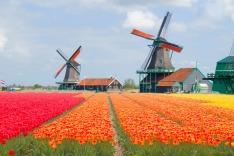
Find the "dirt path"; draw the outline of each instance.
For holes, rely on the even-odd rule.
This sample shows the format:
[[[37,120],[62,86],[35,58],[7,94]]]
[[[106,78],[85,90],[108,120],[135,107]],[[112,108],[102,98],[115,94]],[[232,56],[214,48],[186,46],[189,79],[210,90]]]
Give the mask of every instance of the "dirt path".
[[[115,134],[114,138],[113,139],[114,142],[118,142],[118,143],[115,147],[114,145],[115,149],[114,156],[123,156],[124,149],[121,145],[120,143],[119,145],[119,139],[120,141],[117,131],[116,126],[114,121],[115,119],[114,114],[113,116],[114,112],[113,111],[115,110],[111,109],[110,98],[109,94],[108,96],[109,104],[110,113],[110,117],[112,125],[112,128]]]

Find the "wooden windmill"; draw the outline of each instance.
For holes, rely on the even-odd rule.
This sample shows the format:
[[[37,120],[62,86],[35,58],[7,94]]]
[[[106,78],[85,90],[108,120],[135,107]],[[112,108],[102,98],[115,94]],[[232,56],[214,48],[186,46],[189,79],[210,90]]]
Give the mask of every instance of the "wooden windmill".
[[[60,49],[56,50],[59,54],[66,62],[58,71],[55,75],[55,78],[60,74],[62,70],[66,67],[66,71],[63,82],[57,82],[57,84],[60,84],[59,89],[64,90],[71,88],[69,89],[74,89],[74,88],[79,81],[80,83],[80,73],[81,65],[77,62],[75,60],[76,58],[79,54],[81,50],[81,45],[73,54],[68,60],[67,58],[64,54]]]
[[[136,71],[139,75],[139,81],[140,91],[143,92],[156,92],[156,86],[158,81],[174,72],[174,68],[171,62],[171,60],[169,52],[171,49],[172,53],[174,51],[180,53],[182,50],[184,48],[178,45],[167,41],[164,37],[168,28],[172,14],[169,12],[167,12],[164,18],[159,31],[156,38],[150,34],[145,33],[141,31],[135,29],[130,33],[153,41],[153,44],[149,46],[151,48],[149,53],[146,59],[141,67],[141,70]]]

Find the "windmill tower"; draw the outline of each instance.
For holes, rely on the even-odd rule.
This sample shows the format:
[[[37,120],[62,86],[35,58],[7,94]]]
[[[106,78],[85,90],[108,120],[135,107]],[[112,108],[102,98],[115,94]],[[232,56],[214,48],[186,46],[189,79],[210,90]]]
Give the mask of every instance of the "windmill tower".
[[[139,75],[139,80],[140,92],[156,92],[157,90],[156,88],[158,81],[169,75],[175,71],[175,69],[172,64],[170,55],[169,53],[171,49],[172,53],[174,51],[179,53],[182,51],[183,47],[180,46],[169,42],[163,37],[165,36],[172,14],[169,12],[167,12],[164,18],[159,31],[156,38],[153,35],[145,33],[135,29],[131,32],[133,34],[153,41],[153,44],[148,47],[150,47],[150,51],[140,70],[136,70]]]
[[[60,85],[59,88],[61,90],[74,89],[77,83],[80,82],[80,77],[81,65],[77,62],[75,60],[76,58],[79,54],[81,50],[81,45],[73,54],[68,60],[67,58],[64,54],[60,49],[56,50],[59,54],[66,62],[58,71],[55,75],[55,78],[59,75],[62,70],[66,67],[66,71],[65,76],[63,82],[55,82]]]
[[[212,91],[217,92],[228,94],[234,94],[234,39],[233,41],[229,55],[225,58],[217,62],[215,74],[208,74],[207,79],[213,81],[213,84]]]

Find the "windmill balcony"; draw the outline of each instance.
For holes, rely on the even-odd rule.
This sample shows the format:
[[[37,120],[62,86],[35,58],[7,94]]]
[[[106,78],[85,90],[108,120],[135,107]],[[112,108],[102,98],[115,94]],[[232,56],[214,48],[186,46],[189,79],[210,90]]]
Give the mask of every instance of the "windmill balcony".
[[[207,73],[207,78],[214,78],[215,76],[215,74],[213,73]]]
[[[136,73],[170,73],[175,72],[175,68],[170,69],[156,68],[154,69],[141,70],[137,70]]]

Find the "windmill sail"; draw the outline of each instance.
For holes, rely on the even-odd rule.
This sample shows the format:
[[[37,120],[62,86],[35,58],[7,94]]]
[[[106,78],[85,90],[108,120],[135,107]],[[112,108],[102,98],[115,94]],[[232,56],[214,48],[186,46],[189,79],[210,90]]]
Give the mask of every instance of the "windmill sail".
[[[64,68],[66,65],[65,63],[58,71],[55,75],[55,79],[57,77]]]
[[[169,54],[169,50],[170,50],[181,53],[180,52],[182,51],[183,47],[180,46],[173,43],[167,42],[167,41],[164,37],[167,31],[172,15],[170,12],[167,12],[163,20],[156,39],[155,38],[153,35],[145,33],[141,31],[134,29],[133,30],[131,33],[131,34],[135,35],[151,40],[153,40],[153,44],[147,57],[141,67],[141,70],[152,69],[161,69],[170,70],[175,68],[172,65]]]
[[[130,33],[147,39],[153,40],[154,38],[154,36],[150,34],[145,33],[141,31],[134,29],[132,29],[134,30]]]
[[[152,58],[152,56],[157,46],[152,46],[147,57],[141,67],[142,70],[146,70]]]
[[[180,53],[182,51],[183,47],[180,46],[169,42],[162,41],[161,47],[172,50],[173,51]]]
[[[70,60],[74,61],[75,59],[79,54],[81,50],[81,45],[74,53],[70,58],[69,60]]]
[[[56,50],[65,61],[69,61],[68,60],[66,56],[62,51],[63,50],[57,49],[59,50]]]
[[[166,33],[168,26],[169,25],[172,14],[169,12],[167,12],[166,16],[164,18],[159,31],[158,36],[159,37],[164,37]]]
[[[79,81],[80,77],[80,69],[79,71],[80,64],[75,61],[75,59],[79,54],[81,50],[81,45],[73,54],[69,59],[66,56],[60,49],[56,50],[59,54],[66,62],[58,71],[55,75],[55,78],[60,74],[62,70],[66,67],[66,71],[64,79],[63,83],[64,82],[68,82]]]

